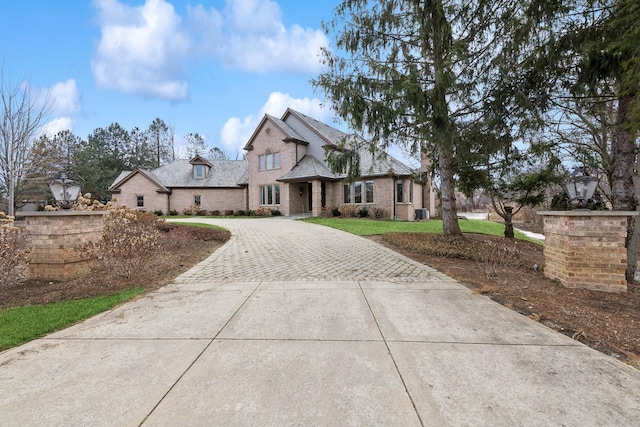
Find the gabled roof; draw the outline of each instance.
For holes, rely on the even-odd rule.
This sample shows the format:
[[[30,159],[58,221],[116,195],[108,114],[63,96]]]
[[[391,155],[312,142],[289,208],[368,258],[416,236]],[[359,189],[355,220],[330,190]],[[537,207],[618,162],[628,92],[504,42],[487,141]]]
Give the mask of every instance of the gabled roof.
[[[349,137],[347,134],[339,130],[321,122],[295,110],[288,108],[282,116],[282,121],[285,122],[290,115],[294,116],[304,123],[311,130],[326,142],[329,146],[336,146]]]
[[[193,165],[199,164],[200,165],[206,165],[210,167],[213,165],[206,159],[200,155],[198,154],[197,154],[188,162]]]
[[[153,172],[138,168],[132,171],[125,171],[121,172],[114,182],[109,188],[108,191],[114,193],[120,192],[120,186],[129,180],[133,177],[138,174],[142,175],[148,180],[158,187],[157,192],[168,192],[169,190],[162,182]]]
[[[306,154],[294,167],[294,168],[284,175],[276,180],[286,182],[317,178],[332,179],[337,179],[337,177],[325,164],[314,157]]]
[[[257,135],[267,122],[271,123],[279,129],[285,135],[284,142],[293,142],[305,144],[309,144],[295,129],[285,122],[271,115],[265,114],[259,125],[256,128],[244,147],[245,150],[249,151],[253,149],[253,143]]]

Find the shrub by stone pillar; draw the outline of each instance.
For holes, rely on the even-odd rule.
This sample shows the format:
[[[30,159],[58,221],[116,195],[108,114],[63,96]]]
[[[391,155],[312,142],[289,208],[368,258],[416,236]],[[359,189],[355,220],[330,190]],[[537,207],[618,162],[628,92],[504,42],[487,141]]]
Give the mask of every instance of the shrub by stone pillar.
[[[627,217],[639,214],[632,211],[601,211],[575,210],[573,211],[553,211],[537,212],[544,217],[545,242],[544,246],[545,268],[545,275],[552,279],[556,279],[564,286],[570,288],[580,288],[618,293],[628,290],[625,275],[627,256],[625,245],[627,226]]]
[[[90,272],[90,262],[82,257],[78,249],[87,242],[100,240],[103,228],[105,211],[69,211],[43,212],[25,212],[17,215],[25,218],[25,227],[29,237],[29,243],[32,249],[29,258],[29,277],[59,280],[78,276]]]

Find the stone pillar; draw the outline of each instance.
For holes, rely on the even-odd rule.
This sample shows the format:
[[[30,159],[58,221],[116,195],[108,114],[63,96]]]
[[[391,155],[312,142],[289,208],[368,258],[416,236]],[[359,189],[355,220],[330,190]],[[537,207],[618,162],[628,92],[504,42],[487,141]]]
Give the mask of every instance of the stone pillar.
[[[82,257],[78,249],[85,244],[91,241],[98,241],[101,237],[106,211],[70,211],[42,212],[31,212],[19,213],[18,215],[25,218],[25,226],[32,250],[29,256],[29,277],[60,280],[85,274],[90,271],[90,262]]]
[[[546,211],[537,213],[543,216],[545,240],[544,248],[545,266],[545,276],[555,279],[567,288],[580,288],[619,293],[628,290],[625,275],[627,256],[625,245],[627,226],[627,217],[639,214],[633,211],[603,211],[576,210],[572,211]]]

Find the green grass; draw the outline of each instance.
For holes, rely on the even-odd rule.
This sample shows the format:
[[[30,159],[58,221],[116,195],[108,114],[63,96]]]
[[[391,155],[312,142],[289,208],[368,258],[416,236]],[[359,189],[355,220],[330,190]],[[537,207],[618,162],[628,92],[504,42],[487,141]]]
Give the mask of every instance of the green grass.
[[[204,228],[208,228],[220,230],[225,230],[225,229],[219,226],[211,224],[195,222],[177,221],[173,223],[188,226],[199,227]],[[173,221],[168,221],[171,222]]]
[[[0,310],[0,351],[13,347],[55,331],[59,330],[111,308],[144,292],[144,288],[134,288],[105,296],[40,305],[16,307]]]
[[[304,219],[303,221],[327,226],[338,229],[361,236],[379,235],[391,232],[437,233],[442,233],[442,220],[434,220],[415,222],[398,221],[384,220],[386,221],[355,218],[335,218],[313,217]],[[459,220],[461,230],[465,233],[474,233],[500,236],[504,236],[504,225],[488,221],[474,220]],[[535,239],[531,239],[516,230],[515,234],[516,238],[541,243],[541,242]]]

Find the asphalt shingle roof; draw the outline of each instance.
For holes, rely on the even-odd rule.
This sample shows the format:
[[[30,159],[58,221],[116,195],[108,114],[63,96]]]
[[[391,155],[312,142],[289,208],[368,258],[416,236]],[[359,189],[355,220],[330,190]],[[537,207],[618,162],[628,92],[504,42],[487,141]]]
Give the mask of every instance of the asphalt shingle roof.
[[[189,160],[179,160],[151,171],[165,186],[173,188],[180,187],[237,187],[247,183],[248,179],[247,166],[247,162],[242,160],[210,160],[212,167],[208,172],[206,178],[202,179],[195,179],[193,175],[193,168]]]
[[[293,169],[278,179],[280,181],[292,181],[300,179],[320,178],[331,179],[336,179],[336,175],[322,162],[310,155],[306,155],[295,165]]]

